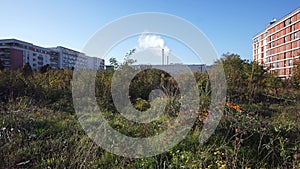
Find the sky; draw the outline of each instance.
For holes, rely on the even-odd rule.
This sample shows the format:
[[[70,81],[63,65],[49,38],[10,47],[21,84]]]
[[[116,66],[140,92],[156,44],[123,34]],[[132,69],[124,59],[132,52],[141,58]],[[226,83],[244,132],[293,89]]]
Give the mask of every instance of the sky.
[[[13,1],[9,0],[0,0],[0,18],[1,22],[0,29],[0,39],[13,38],[26,41],[44,47],[64,46],[75,50],[82,51],[89,39],[98,31],[110,23],[122,17],[138,13],[149,12],[158,12],[165,13],[177,16],[191,23],[204,33],[216,50],[219,56],[227,52],[239,54],[243,59],[252,60],[252,37],[257,33],[263,30],[266,24],[274,18],[278,19],[300,6],[300,0],[205,0],[148,0],[114,0],[84,1],[74,0],[70,1],[48,0],[43,1],[37,0],[17,0]],[[200,61],[189,57],[192,53],[186,46],[171,38],[152,34],[144,36],[138,35],[131,37],[117,45],[105,56],[105,59],[112,57],[121,58],[132,48],[138,48],[157,47],[162,46],[168,50],[172,51],[174,55],[178,55],[183,62],[192,63],[196,63]]]

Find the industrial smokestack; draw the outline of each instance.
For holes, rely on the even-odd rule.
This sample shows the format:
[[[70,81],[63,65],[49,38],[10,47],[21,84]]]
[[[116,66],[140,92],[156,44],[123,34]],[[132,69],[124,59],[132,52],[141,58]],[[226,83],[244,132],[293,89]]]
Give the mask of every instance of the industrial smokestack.
[[[169,63],[169,57],[170,56],[166,55],[166,65],[170,64]]]
[[[162,49],[162,65],[164,65],[164,49]]]

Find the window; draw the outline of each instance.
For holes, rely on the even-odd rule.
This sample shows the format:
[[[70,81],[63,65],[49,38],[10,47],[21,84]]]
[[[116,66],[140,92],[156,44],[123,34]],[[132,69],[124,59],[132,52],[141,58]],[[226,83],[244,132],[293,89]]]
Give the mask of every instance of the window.
[[[293,60],[291,58],[289,61],[289,66],[292,66],[293,64]]]
[[[295,31],[295,25],[292,25],[292,31]]]
[[[287,61],[285,59],[284,63],[284,67],[288,66],[287,65]]]
[[[265,34],[265,37],[267,37],[268,33],[267,31]]]

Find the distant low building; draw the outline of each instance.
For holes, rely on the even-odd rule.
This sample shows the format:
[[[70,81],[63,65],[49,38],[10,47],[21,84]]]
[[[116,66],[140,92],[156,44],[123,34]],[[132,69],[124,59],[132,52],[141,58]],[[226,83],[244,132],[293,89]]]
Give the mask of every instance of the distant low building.
[[[205,64],[170,64],[166,65],[132,65],[133,68],[138,69],[144,70],[147,69],[158,69],[163,70],[167,72],[171,72],[176,73],[176,74],[194,72],[192,73],[201,72],[199,73],[205,72],[207,71],[206,66]]]
[[[189,64],[187,65],[191,70],[193,72],[206,72],[207,70],[207,66],[204,64]]]
[[[105,68],[105,63],[104,59],[102,59],[95,57],[87,57],[87,69],[94,70],[101,70]]]
[[[50,64],[51,68],[58,69],[66,68],[75,69],[84,69],[97,70],[104,69],[104,59],[93,57],[88,56],[83,53],[70,49],[60,46],[52,48],[46,48],[34,45],[30,43],[14,39],[4,39],[0,41],[0,58],[3,62],[5,69],[10,70],[16,70],[24,65],[28,63],[34,70],[38,70],[42,67]]]
[[[110,65],[105,65],[105,69],[108,70],[114,70],[114,66]]]

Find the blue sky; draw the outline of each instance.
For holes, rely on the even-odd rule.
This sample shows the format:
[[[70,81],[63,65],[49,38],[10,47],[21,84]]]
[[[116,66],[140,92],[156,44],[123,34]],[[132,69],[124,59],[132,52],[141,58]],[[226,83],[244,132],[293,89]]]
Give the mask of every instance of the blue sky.
[[[80,0],[69,1],[47,0],[49,1],[29,0],[24,1],[18,0],[14,1],[6,0],[2,0],[0,7],[0,18],[1,22],[0,31],[0,38],[14,38],[27,41],[39,45],[47,47],[51,47],[59,45],[71,48],[77,50],[82,50],[88,40],[100,29],[112,21],[128,15],[143,12],[162,12],[178,16],[190,22],[200,29],[210,40],[219,54],[228,52],[240,54],[242,58],[252,60],[252,38],[255,34],[264,29],[265,25],[274,18],[280,18],[300,6],[300,0],[217,0],[198,0],[148,0],[112,0],[90,1],[78,1]],[[130,45],[121,45],[117,47],[118,51],[112,52],[107,56],[121,58],[136,41],[138,46],[138,37],[131,38]],[[171,41],[167,45],[172,46],[177,44]],[[182,54],[181,51],[176,52]]]

